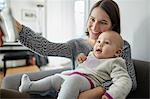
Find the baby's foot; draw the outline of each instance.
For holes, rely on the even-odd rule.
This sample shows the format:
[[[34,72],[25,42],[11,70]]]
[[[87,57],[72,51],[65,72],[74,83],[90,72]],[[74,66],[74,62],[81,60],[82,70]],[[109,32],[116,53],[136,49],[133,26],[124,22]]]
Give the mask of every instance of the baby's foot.
[[[30,90],[31,81],[30,80],[29,76],[27,74],[23,74],[21,80],[21,84],[19,88],[19,91],[22,92],[26,92]]]

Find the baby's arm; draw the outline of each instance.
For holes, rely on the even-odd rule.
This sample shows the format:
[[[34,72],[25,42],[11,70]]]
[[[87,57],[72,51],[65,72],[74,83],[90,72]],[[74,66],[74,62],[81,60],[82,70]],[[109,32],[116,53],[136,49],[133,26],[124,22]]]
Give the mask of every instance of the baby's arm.
[[[103,94],[109,98],[109,99],[121,99],[126,98],[126,97],[130,91],[132,86],[132,81],[126,69],[126,66],[124,61],[119,60],[115,62],[112,66],[112,70],[110,74],[110,75],[112,79],[113,84],[110,86],[108,90],[106,90],[105,94]],[[109,97],[110,95],[110,98]]]
[[[80,53],[77,57],[77,62],[79,63],[83,63],[87,58],[87,57],[84,53]]]

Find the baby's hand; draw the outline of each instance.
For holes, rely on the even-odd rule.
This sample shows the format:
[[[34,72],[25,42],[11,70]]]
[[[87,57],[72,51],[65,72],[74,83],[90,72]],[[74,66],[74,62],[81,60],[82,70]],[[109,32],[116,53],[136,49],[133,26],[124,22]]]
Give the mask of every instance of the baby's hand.
[[[87,57],[84,53],[80,53],[77,57],[78,64],[79,63],[83,63],[87,58]]]
[[[105,95],[103,95],[101,99],[110,99]]]

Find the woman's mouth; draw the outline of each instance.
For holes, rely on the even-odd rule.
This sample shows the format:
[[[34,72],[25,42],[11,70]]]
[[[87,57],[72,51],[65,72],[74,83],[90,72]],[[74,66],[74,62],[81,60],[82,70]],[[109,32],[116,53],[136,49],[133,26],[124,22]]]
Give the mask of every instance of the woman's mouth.
[[[92,34],[99,35],[101,33],[99,32],[93,32],[92,30]]]

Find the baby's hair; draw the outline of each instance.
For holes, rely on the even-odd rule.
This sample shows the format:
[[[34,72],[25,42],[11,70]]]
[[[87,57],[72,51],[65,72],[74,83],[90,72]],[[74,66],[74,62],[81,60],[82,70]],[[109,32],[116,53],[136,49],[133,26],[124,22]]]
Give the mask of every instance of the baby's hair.
[[[116,37],[117,35],[120,43],[120,48],[123,48],[124,44],[124,41],[121,35],[120,34],[120,33],[115,32],[117,31],[111,31],[114,32],[116,35]]]
[[[122,49],[124,45],[124,41],[121,35],[119,35],[121,34],[115,31],[109,30],[111,31],[106,31],[108,34],[111,33],[115,34],[114,38],[115,36],[115,40],[116,39],[120,42],[118,44],[120,45],[118,47]],[[105,33],[104,31],[103,33]]]

